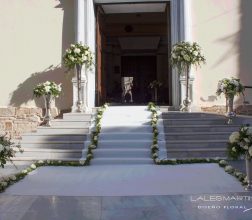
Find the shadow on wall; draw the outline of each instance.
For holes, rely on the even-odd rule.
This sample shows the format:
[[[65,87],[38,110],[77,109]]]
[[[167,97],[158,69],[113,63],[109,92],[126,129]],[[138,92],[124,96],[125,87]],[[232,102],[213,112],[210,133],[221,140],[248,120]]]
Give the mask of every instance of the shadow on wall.
[[[18,107],[22,105],[23,104],[25,104],[34,99],[36,104],[36,106],[43,108],[44,106],[44,101],[42,97],[41,98],[37,98],[33,96],[33,89],[37,84],[42,83],[48,81],[53,81],[57,83],[57,84],[62,83],[62,89],[63,91],[60,97],[56,99],[55,104],[58,109],[66,109],[66,104],[66,100],[68,100],[72,98],[71,79],[73,75],[69,73],[65,73],[65,69],[62,68],[58,66],[56,67],[50,66],[45,70],[41,72],[33,73],[31,76],[18,86],[18,88],[12,93],[10,101],[10,105],[13,106]],[[69,91],[67,93],[63,92],[65,91]],[[71,103],[67,103],[69,105],[71,105]]]
[[[252,43],[251,45],[252,35],[251,22],[252,14],[251,16],[252,0],[240,0],[240,30],[232,35],[226,37],[219,40],[221,44],[222,43],[228,43],[232,45],[228,51],[221,57],[215,65],[219,64],[228,58],[231,54],[237,54],[239,58],[239,66],[238,70],[237,77],[240,78],[242,83],[247,86],[252,86]],[[250,96],[250,101],[252,104],[252,90],[247,90],[249,91],[245,91],[245,96]],[[237,102],[243,102],[243,96],[237,96]]]
[[[33,97],[33,89],[38,83],[42,83],[46,81],[53,81],[57,83],[57,84],[62,83],[62,87],[63,91],[60,97],[56,99],[55,104],[57,108],[61,110],[70,109],[72,105],[72,99],[73,95],[72,90],[72,84],[71,80],[74,74],[66,73],[66,69],[60,65],[55,66],[51,65],[46,69],[39,72],[33,73],[30,76],[30,77],[20,84],[16,90],[11,94],[10,103],[8,103],[12,106],[18,107],[25,104],[34,99],[37,106],[43,108],[44,106],[44,102],[43,98],[37,98]],[[65,52],[69,45],[74,42],[74,6],[73,1],[65,0],[59,0],[59,4],[54,8],[58,10],[61,9],[65,12],[63,13],[62,36],[62,51],[61,57]]]
[[[240,9],[241,17],[241,28],[239,36],[239,77],[241,80],[241,82],[247,86],[252,86],[252,42],[251,44],[252,39],[252,35],[251,22],[252,16],[251,12],[252,6],[252,1],[250,0],[241,0],[241,5]],[[245,91],[245,95],[250,97],[250,102],[252,102],[252,90],[247,90],[249,91]]]

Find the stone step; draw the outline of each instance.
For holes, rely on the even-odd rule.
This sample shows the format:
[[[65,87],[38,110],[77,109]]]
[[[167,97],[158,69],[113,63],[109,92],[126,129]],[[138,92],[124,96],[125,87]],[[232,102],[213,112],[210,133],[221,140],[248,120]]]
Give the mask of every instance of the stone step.
[[[211,118],[224,119],[227,118],[223,115],[217,114],[206,113],[198,112],[193,112],[189,113],[185,112],[163,112],[162,114],[162,118],[165,119],[185,119],[196,118],[200,118],[204,119]]]
[[[148,140],[125,140],[121,139],[123,140],[112,140],[108,141],[100,140],[98,143],[98,147],[101,148],[122,148],[120,149],[127,148],[148,148],[150,149],[152,142]]]
[[[149,164],[153,164],[153,160],[150,158],[95,158],[91,161],[91,165],[138,165]]]
[[[49,159],[62,160],[65,158],[71,158],[80,159],[82,156],[82,150],[76,150],[62,149],[58,150],[54,149],[42,149],[30,148],[26,148],[24,152],[22,153],[17,153],[16,156],[18,158],[21,160],[21,158],[32,158],[36,160],[44,160]]]
[[[225,125],[227,124],[227,120],[226,119],[218,118],[210,118],[210,117],[205,119],[201,118],[197,118],[181,119],[174,119],[176,118],[170,119],[163,119],[163,122],[164,126],[177,125]]]
[[[11,160],[16,161],[31,161],[36,162],[38,160],[42,160],[46,161],[44,160],[50,160],[46,158],[42,159],[35,159],[35,161],[33,157],[29,157],[23,156],[25,157],[16,157]],[[67,158],[57,158],[51,159],[52,161],[55,160],[60,161],[58,160],[62,161],[77,162],[79,162],[80,158],[72,158],[68,157],[70,158],[65,157]]]
[[[112,119],[106,120],[107,121],[103,120],[102,121],[102,125],[106,125],[109,124],[109,126],[137,126],[147,125],[150,126],[151,124],[151,119],[145,120],[129,120],[125,121],[121,120],[117,120],[113,118]],[[158,122],[161,124],[161,121]],[[110,120],[114,119],[113,120],[113,121]]]
[[[214,139],[216,140],[190,140],[188,143],[188,140],[173,140],[166,141],[166,145],[168,150],[173,149],[181,149],[179,148],[187,149],[185,148],[192,149],[196,149],[209,148],[207,149],[215,148],[226,149],[227,147],[227,140],[218,140]]]
[[[220,139],[228,141],[229,135],[230,137],[231,132],[171,132],[169,133],[165,133],[165,137],[167,141],[172,140],[209,140]]]
[[[91,121],[83,120],[71,120],[55,119],[57,120],[52,120],[51,124],[53,128],[54,127],[76,127],[85,128],[90,126],[91,125]]]
[[[146,133],[137,133],[133,132],[135,133],[101,133],[100,136],[100,140],[105,140],[103,141],[110,140],[144,140],[142,139],[151,141],[153,136],[152,132]]]
[[[88,134],[90,131],[91,130],[87,127],[88,128],[72,127],[43,127],[41,126],[37,128],[37,133],[42,134]]]
[[[44,134],[32,133],[29,133],[22,135],[22,141],[26,142],[37,141],[37,142],[40,141],[46,142],[51,141],[80,141],[84,142],[87,138],[87,135],[79,134]]]
[[[84,142],[82,141],[59,141],[41,142],[37,142],[33,141],[29,142],[25,141],[21,141],[21,147],[24,149],[60,149],[83,149],[84,147]]]
[[[63,115],[63,119],[66,120],[70,120],[79,121],[77,120],[91,121],[92,115],[93,114],[83,113],[66,113],[64,114]]]
[[[101,133],[128,133],[132,132],[135,133],[133,132],[140,133],[145,133],[152,132],[152,127],[148,125],[143,125],[139,126],[102,126]]]
[[[238,131],[240,127],[240,125],[174,125],[170,126],[165,126],[164,129],[165,133],[176,132],[182,132],[180,133],[187,132],[229,132]]]
[[[175,158],[179,159],[190,158],[214,158],[218,157],[222,158],[226,158],[227,156],[226,148],[224,149],[217,148],[205,149],[193,149],[181,148],[179,149],[168,149],[167,154],[167,158]]]
[[[94,151],[94,157],[97,158],[150,158],[151,154],[150,148],[148,149],[135,148],[121,149],[103,149],[99,148]]]

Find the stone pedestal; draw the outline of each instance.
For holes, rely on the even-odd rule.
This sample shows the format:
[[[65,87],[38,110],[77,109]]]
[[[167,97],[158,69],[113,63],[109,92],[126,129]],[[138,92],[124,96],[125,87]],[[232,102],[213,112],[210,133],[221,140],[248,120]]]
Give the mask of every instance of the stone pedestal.
[[[183,106],[183,100],[185,100],[186,94],[186,80],[185,76],[180,76],[180,92],[181,96],[180,105]],[[193,102],[193,87],[194,77],[190,76],[189,79],[189,92],[188,96],[190,101]]]
[[[81,98],[80,96],[82,103],[82,112],[88,112],[87,101],[87,78],[82,76],[81,85]],[[76,112],[78,111],[77,107],[78,95],[78,88],[77,79],[75,76],[72,80],[73,88],[73,101],[72,112]]]

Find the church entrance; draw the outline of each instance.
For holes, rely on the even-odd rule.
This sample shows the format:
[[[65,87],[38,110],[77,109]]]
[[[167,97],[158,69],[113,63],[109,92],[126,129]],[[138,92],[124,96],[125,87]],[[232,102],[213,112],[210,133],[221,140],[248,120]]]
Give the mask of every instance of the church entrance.
[[[154,89],[149,86],[154,81],[161,82],[161,86],[157,88],[158,93],[157,100],[158,104],[167,105],[171,104],[171,71],[169,66],[170,42],[170,5],[168,1],[167,3],[133,3],[96,5],[96,58],[97,62],[96,67],[96,105],[100,105],[106,102],[113,104],[131,103],[137,105],[145,104],[154,100]]]

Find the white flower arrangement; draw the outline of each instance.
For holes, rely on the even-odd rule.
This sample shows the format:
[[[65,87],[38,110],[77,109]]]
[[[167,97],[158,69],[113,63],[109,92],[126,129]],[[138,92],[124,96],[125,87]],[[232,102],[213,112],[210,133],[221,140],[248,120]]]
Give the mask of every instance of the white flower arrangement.
[[[61,85],[62,84],[57,84],[54,82],[46,81],[45,83],[41,83],[39,84],[34,88],[33,93],[36,97],[40,97],[44,95],[52,95],[54,97],[59,97],[60,94],[62,90]]]
[[[239,130],[238,132],[234,132],[229,136],[228,149],[228,154],[231,158],[236,159],[237,159],[242,156],[248,155],[251,159],[252,157],[252,127],[242,126]]]
[[[219,96],[223,93],[226,97],[231,96],[240,95],[238,94],[243,93],[244,89],[244,86],[240,83],[240,79],[233,78],[229,79],[227,78],[221,79],[218,83],[216,94]]]
[[[158,88],[162,86],[162,83],[157,80],[152,81],[149,85],[149,86],[151,89]]]
[[[14,155],[18,152],[20,152],[22,153],[23,151],[20,146],[13,143],[5,136],[0,136],[0,167],[4,168],[4,167],[8,160],[12,162],[12,158],[16,156]]]
[[[67,49],[63,57],[63,63],[67,68],[72,69],[77,65],[75,64],[84,65],[88,68],[90,68],[93,64],[94,59],[93,56],[92,52],[91,52],[89,47],[87,45],[83,45],[80,43],[75,43],[77,44],[72,44],[71,43],[70,48]]]
[[[177,68],[178,72],[180,73],[184,70],[192,65],[197,66],[195,67],[202,65],[200,64],[205,63],[205,58],[202,54],[200,46],[195,42],[191,43],[182,41],[182,42],[177,43],[172,47],[171,58],[171,65],[176,68]]]

